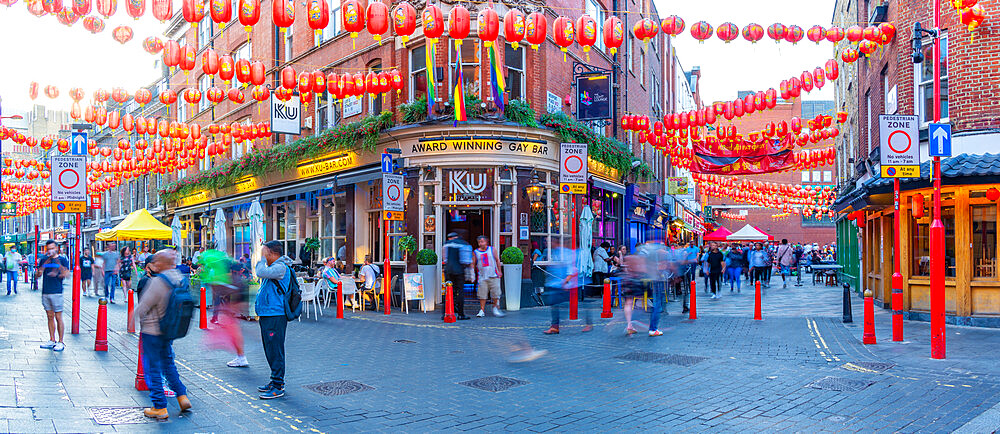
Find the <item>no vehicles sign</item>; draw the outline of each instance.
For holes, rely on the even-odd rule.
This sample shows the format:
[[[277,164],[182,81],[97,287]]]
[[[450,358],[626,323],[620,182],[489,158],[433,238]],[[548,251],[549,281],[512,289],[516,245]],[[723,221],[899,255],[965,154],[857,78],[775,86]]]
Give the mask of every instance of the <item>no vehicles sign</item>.
[[[51,163],[52,172],[50,177],[52,194],[51,203],[52,213],[81,213],[86,211],[87,202],[86,179],[86,156],[51,156]]]
[[[566,194],[587,194],[588,163],[588,149],[586,143],[562,143],[560,153],[560,192]]]
[[[918,122],[918,117],[909,115],[884,115],[879,115],[881,145],[880,146],[881,176],[887,178],[902,177],[920,177],[919,139]]]

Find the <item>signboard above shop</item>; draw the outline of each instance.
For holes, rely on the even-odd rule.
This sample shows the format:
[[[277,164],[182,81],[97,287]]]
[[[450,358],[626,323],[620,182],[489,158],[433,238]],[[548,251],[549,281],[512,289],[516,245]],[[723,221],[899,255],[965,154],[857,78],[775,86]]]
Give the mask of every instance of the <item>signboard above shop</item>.
[[[270,108],[270,118],[271,132],[276,133],[297,135],[301,135],[301,124],[302,116],[301,103],[299,98],[292,98],[288,101],[282,101],[272,94]]]
[[[549,158],[554,158],[557,148],[544,141],[519,138],[467,136],[463,137],[422,138],[410,145],[402,147],[402,156],[408,158],[434,155],[451,156],[470,153],[510,154]]]
[[[611,107],[611,83],[610,74],[606,73],[594,73],[578,76],[576,80],[577,97],[576,102],[576,115],[578,121],[608,120],[612,118]]]

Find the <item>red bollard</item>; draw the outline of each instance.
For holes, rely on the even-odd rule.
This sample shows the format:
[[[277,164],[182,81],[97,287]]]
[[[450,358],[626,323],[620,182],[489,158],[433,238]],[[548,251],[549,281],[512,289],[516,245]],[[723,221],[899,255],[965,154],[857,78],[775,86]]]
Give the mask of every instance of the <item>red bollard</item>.
[[[448,281],[446,284],[446,296],[445,307],[444,323],[454,323],[457,321],[456,316],[454,312],[454,300],[452,282]]]
[[[199,322],[200,329],[207,329],[207,310],[206,293],[206,289],[202,285],[200,293],[200,324]]]
[[[600,318],[612,318],[613,314],[611,310],[611,298],[610,279],[605,278],[603,284],[603,305],[602,312]]]
[[[128,298],[127,307],[127,319],[126,317],[127,325],[127,333],[135,333],[135,329],[134,322],[128,320],[133,317],[134,305],[134,294],[132,289],[129,289],[127,294]]]
[[[903,303],[902,276],[898,273],[893,274],[893,280],[891,301],[892,315],[892,341],[899,342],[903,341],[903,313],[902,309]]]
[[[578,288],[574,287],[569,290],[569,320],[578,320]]]
[[[876,344],[876,339],[874,321],[874,312],[873,293],[869,288],[864,291],[864,321],[863,344]]]
[[[693,279],[690,283],[690,298],[689,315],[689,319],[692,320],[697,319],[697,315],[696,298],[697,294],[696,287],[696,283]]]
[[[138,348],[138,352],[137,367],[135,381],[135,389],[138,391],[147,391],[148,387],[146,384],[144,374],[143,362],[142,339],[141,333],[139,337]]]
[[[108,351],[107,330],[107,300],[103,297],[99,299],[99,305],[97,319],[97,325],[94,351]]]
[[[337,306],[336,319],[344,319],[344,302],[342,288],[342,282],[338,281],[337,284],[336,297],[337,295]]]
[[[761,285],[758,279],[755,283],[755,303],[754,320],[762,320],[761,305]]]

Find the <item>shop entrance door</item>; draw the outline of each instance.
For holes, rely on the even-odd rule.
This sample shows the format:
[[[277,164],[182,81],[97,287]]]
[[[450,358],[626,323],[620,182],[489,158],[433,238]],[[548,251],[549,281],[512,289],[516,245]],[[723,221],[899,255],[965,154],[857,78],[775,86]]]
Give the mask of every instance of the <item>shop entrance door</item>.
[[[446,221],[446,228],[445,235],[452,232],[456,232],[470,244],[474,248],[478,245],[476,241],[477,237],[484,235],[492,239],[492,213],[490,208],[447,208]]]

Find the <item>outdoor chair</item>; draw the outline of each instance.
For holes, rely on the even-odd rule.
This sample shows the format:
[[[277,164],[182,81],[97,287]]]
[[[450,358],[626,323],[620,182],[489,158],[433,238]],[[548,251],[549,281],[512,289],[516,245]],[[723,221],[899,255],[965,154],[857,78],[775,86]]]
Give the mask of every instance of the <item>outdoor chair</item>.
[[[317,297],[317,288],[315,283],[307,282],[300,282],[300,288],[302,292],[302,301],[305,315],[308,319],[310,310],[311,308],[314,313],[314,317],[317,321],[320,314],[321,316],[321,311]],[[301,322],[301,315],[298,320]]]
[[[355,281],[349,277],[341,280],[342,286],[342,292],[344,296],[350,296],[352,304],[351,306],[352,312],[356,309],[363,306],[358,305],[362,302],[360,299],[357,286]],[[334,292],[330,299],[336,299],[336,292],[334,288]]]

